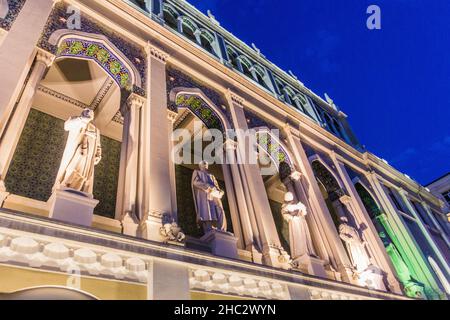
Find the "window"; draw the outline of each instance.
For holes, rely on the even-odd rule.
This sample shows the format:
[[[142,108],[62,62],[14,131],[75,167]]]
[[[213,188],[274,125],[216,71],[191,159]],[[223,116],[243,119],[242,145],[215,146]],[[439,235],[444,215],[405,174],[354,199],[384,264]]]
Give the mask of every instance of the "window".
[[[400,203],[395,195],[391,189],[387,187],[388,193],[389,196],[396,207],[397,209],[398,210],[403,212],[404,211]]]
[[[252,67],[252,63],[245,57],[244,56],[240,56],[239,58],[241,62],[242,69],[242,73],[243,73],[248,77],[251,79],[255,80],[251,71]]]
[[[433,222],[426,211],[423,207],[422,205],[413,200],[414,201],[411,201],[415,210],[418,214],[424,224],[430,227],[433,227]]]
[[[255,71],[256,77],[259,84],[265,88],[270,91],[272,91],[266,81],[266,75],[265,71],[262,67],[258,65],[254,65],[253,67]]]
[[[227,51],[229,59],[229,63],[231,64],[234,69],[241,71],[240,64],[238,60],[239,55],[235,50],[228,46],[227,47]]]
[[[182,17],[182,33],[189,39],[194,42],[197,42],[197,39],[195,33],[198,29],[198,28],[195,23],[190,20],[190,19],[186,17]]]
[[[166,24],[167,25],[171,28],[175,30],[178,30],[178,21],[177,19],[179,15],[176,10],[169,6],[165,4],[164,6],[163,13],[164,20]]]
[[[144,0],[130,0],[131,2],[132,3],[136,5],[138,7],[147,12],[149,12],[149,9],[147,8],[146,1]]]
[[[207,31],[206,30],[202,30],[201,37],[200,36],[201,42],[201,46],[209,52],[214,55],[216,55],[216,52],[214,48],[215,39],[213,35]]]
[[[446,201],[449,206],[450,204],[450,190],[447,191],[442,194]]]

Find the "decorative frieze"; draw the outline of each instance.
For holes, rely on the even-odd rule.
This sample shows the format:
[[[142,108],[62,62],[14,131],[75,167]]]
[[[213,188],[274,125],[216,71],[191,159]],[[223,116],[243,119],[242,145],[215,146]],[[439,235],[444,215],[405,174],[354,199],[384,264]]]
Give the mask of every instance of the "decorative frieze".
[[[286,285],[274,281],[270,281],[256,278],[249,275],[234,273],[230,273],[219,271],[214,271],[202,269],[189,269],[189,281],[191,290],[202,291],[228,295],[243,296],[262,299],[274,299],[285,300],[290,298],[289,293]]]
[[[118,253],[101,250],[88,246],[81,247],[67,243],[62,242],[63,240],[53,242],[36,235],[17,235],[15,232],[8,229],[0,228],[0,263],[5,263],[23,265],[44,270],[66,272],[73,274],[73,270],[80,270],[80,274],[103,278],[113,278],[119,280],[124,280],[134,282],[146,283],[148,278],[147,261],[135,256],[129,255],[123,255]]]

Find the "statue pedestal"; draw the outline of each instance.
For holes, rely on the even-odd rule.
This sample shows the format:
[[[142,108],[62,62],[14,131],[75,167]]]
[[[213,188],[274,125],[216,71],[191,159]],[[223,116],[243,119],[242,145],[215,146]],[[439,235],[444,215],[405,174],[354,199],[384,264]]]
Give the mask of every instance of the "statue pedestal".
[[[231,233],[214,230],[203,236],[200,240],[205,243],[206,243],[210,246],[212,254],[223,257],[234,259],[238,259],[237,243],[238,239]]]
[[[61,221],[90,227],[93,219],[94,209],[98,204],[98,200],[93,199],[92,195],[70,189],[56,189],[53,193],[48,202],[50,208],[49,213],[50,218]]]
[[[384,277],[382,272],[378,267],[374,266],[369,266],[366,270],[360,273],[358,281],[361,286],[364,286],[373,289],[379,290],[386,291],[386,287],[384,283]]]
[[[325,264],[323,260],[313,257],[307,255],[303,255],[303,256],[295,258],[293,262],[297,264],[299,270],[305,273],[323,278],[328,278],[325,269],[324,264]]]
[[[131,212],[126,212],[124,216],[123,216],[121,220],[122,230],[122,234],[130,236],[137,237],[139,225],[134,217],[133,217]]]
[[[163,241],[163,237],[161,235],[160,230],[162,226],[162,216],[158,214],[147,214],[146,217],[141,223],[139,227],[139,234],[141,238],[149,240],[161,242]]]

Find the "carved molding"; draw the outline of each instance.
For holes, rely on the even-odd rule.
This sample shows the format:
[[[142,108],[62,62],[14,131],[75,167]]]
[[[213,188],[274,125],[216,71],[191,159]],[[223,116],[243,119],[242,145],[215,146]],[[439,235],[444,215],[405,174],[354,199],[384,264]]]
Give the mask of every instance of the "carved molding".
[[[86,104],[80,101],[63,94],[53,90],[49,88],[42,85],[37,86],[37,90],[42,92],[43,93],[51,96],[73,105],[82,109],[88,108],[90,107]]]
[[[52,54],[42,49],[38,48],[36,56],[36,61],[44,63],[47,67],[50,67],[53,63],[55,59],[55,55]]]
[[[243,107],[245,102],[245,99],[236,94],[229,89],[228,92],[228,94],[232,102],[237,105],[241,107]]]
[[[149,42],[146,47],[146,52],[152,57],[165,64],[167,61],[169,57],[169,54],[168,54],[159,48],[156,47]]]

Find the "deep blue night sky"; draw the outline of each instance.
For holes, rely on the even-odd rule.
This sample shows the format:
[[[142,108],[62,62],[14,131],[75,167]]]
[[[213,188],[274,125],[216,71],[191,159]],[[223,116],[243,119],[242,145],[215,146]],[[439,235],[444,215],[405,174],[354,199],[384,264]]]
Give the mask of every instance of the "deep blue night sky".
[[[425,184],[450,171],[450,13],[450,0],[285,0],[187,0],[202,11],[211,10],[221,25],[248,44],[254,42],[266,57],[284,70],[292,70],[304,84],[321,96],[326,91],[349,117],[349,121],[360,140],[369,150],[421,183]],[[367,8],[372,3],[381,7],[382,29],[371,31],[366,28]]]

